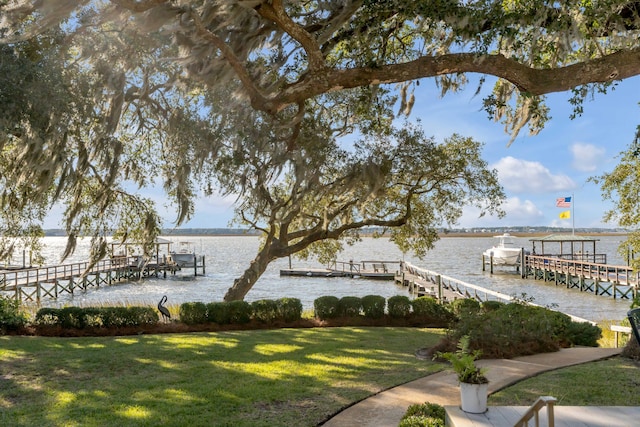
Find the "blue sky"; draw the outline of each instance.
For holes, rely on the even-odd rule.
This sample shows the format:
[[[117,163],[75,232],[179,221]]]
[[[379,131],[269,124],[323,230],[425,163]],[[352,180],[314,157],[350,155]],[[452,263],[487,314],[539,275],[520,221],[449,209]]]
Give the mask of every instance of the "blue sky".
[[[530,137],[526,128],[508,148],[510,136],[504,132],[503,124],[490,121],[482,109],[482,96],[474,96],[476,87],[471,83],[465,91],[439,98],[439,91],[432,80],[424,80],[416,89],[416,101],[410,119],[419,118],[426,134],[441,140],[455,132],[485,142],[483,156],[492,168],[496,168],[507,196],[503,207],[507,214],[505,218],[486,217],[478,218],[478,212],[467,208],[456,227],[536,226],[591,227],[615,228],[616,224],[604,223],[602,219],[605,211],[612,207],[602,201],[599,189],[592,183],[586,182],[589,177],[611,171],[616,164],[618,155],[630,144],[635,135],[636,126],[640,123],[640,77],[620,82],[614,90],[605,95],[601,94],[585,102],[583,115],[571,121],[572,110],[567,100],[571,94],[565,93],[548,95],[547,101],[552,118],[538,135]],[[197,202],[195,216],[182,228],[220,228],[227,227],[233,213],[232,204],[234,198],[203,197]],[[564,210],[555,206],[556,198],[573,196],[573,215],[571,219],[561,220],[558,215]],[[172,227],[175,215],[163,208],[163,199],[157,191],[147,193],[154,197],[166,220],[165,227]],[[60,228],[55,214],[45,224],[45,228]]]

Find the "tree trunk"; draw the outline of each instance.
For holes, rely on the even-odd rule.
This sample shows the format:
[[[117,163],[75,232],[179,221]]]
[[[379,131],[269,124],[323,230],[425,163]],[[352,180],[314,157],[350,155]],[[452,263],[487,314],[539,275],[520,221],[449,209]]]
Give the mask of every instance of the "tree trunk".
[[[268,245],[265,246],[251,263],[250,265],[239,278],[235,279],[233,286],[229,289],[224,297],[224,301],[243,300],[245,296],[251,289],[264,272],[269,264],[274,258],[270,253]]]

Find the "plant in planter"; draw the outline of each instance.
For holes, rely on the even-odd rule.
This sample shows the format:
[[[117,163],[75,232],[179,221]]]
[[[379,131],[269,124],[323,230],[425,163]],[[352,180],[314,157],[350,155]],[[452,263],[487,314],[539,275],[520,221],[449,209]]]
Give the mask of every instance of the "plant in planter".
[[[481,354],[481,350],[469,351],[469,336],[463,336],[458,343],[458,350],[455,352],[436,353],[436,358],[442,358],[450,362],[455,372],[460,383],[461,397],[461,407],[463,411],[473,413],[484,413],[487,409],[487,402],[488,380],[485,375],[486,369],[478,367],[475,362]]]

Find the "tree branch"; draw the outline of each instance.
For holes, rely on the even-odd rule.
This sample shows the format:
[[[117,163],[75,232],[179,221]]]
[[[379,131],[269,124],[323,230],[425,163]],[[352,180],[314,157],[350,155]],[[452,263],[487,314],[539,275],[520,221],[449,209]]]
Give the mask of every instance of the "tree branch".
[[[617,51],[604,57],[559,68],[541,69],[532,68],[500,54],[494,55],[478,55],[471,53],[448,54],[436,57],[426,56],[409,62],[382,66],[374,68],[365,67],[308,73],[303,79],[285,89],[280,93],[272,95],[265,105],[269,111],[278,111],[290,104],[297,103],[324,93],[374,84],[396,83],[441,75],[471,72],[491,75],[502,78],[512,83],[522,92],[537,95],[566,91],[578,86],[590,83],[601,83],[628,78],[640,74],[640,48]]]
[[[316,72],[325,68],[325,61],[319,46],[315,39],[303,28],[294,22],[287,14],[281,0],[273,0],[271,4],[264,2],[259,5],[256,10],[261,16],[276,23],[277,26],[286,32],[301,45],[308,55],[309,69]]]

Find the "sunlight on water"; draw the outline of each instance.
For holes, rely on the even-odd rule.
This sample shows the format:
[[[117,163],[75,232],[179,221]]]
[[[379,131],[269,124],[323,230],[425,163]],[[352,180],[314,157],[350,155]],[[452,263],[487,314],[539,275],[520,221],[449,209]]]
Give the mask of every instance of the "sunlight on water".
[[[510,295],[532,297],[537,304],[556,307],[567,313],[593,320],[610,319],[623,319],[631,301],[591,295],[540,281],[524,280],[513,269],[501,268],[492,275],[482,271],[482,252],[496,243],[492,237],[444,237],[423,260],[402,253],[388,240],[366,238],[355,246],[349,247],[338,257],[338,261],[353,261],[372,260],[395,261],[406,260],[416,265],[463,281]],[[58,301],[46,300],[44,306],[118,304],[145,304],[154,305],[166,294],[171,305],[197,301],[205,302],[220,301],[233,282],[249,264],[257,252],[259,241],[257,237],[249,236],[219,237],[181,237],[180,240],[194,241],[197,254],[206,256],[206,275],[196,277],[187,269],[177,275],[103,287],[60,297]],[[266,298],[275,299],[283,297],[300,298],[306,310],[312,308],[314,299],[322,295],[347,296],[381,295],[387,298],[394,295],[409,295],[406,289],[389,281],[337,278],[280,277],[279,270],[289,267],[289,259],[280,259],[273,262],[245,299],[249,302]],[[602,236],[597,244],[599,253],[607,253],[609,264],[624,264],[616,253],[617,247],[624,237],[618,236]],[[66,243],[65,237],[46,237],[45,242],[45,255],[47,264],[58,264]],[[87,260],[89,241],[80,241],[77,250],[65,263]],[[292,259],[292,267],[324,267],[313,261],[301,261]],[[515,245],[530,250],[532,245],[527,238],[515,238]]]

